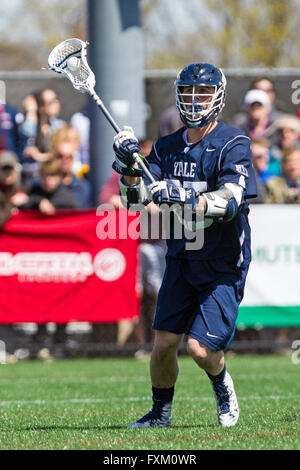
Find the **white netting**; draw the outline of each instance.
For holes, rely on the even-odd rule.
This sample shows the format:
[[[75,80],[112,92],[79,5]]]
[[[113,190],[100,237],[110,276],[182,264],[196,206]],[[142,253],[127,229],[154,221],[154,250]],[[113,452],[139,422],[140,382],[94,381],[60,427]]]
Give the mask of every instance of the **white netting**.
[[[59,73],[65,73],[72,83],[74,87],[80,91],[87,91],[94,88],[95,84],[95,78],[93,73],[87,64],[86,55],[86,43],[85,43],[79,39],[73,38],[75,39],[69,39],[56,46],[50,54],[48,60],[49,67]],[[72,57],[77,57],[80,61],[80,65],[79,69],[75,71],[68,68],[68,60]]]

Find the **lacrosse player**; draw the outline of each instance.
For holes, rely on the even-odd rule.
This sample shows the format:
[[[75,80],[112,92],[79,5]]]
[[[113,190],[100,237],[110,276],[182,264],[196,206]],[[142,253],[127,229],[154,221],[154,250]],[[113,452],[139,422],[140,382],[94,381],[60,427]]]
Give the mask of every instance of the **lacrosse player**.
[[[231,127],[216,119],[224,106],[226,81],[223,72],[212,64],[204,63],[193,63],[181,70],[176,79],[176,104],[184,126],[174,133],[158,139],[147,158],[149,169],[156,181],[150,182],[131,156],[141,148],[131,128],[125,128],[115,136],[113,148],[116,156],[113,166],[120,174],[120,191],[124,205],[129,208],[134,204],[151,198],[157,205],[177,206],[184,208],[187,204],[196,214],[199,210],[204,216],[204,243],[202,248],[197,250],[186,250],[186,240],[171,237],[167,240],[168,248],[165,274],[159,293],[153,326],[155,337],[150,365],[153,405],[147,414],[133,423],[130,428],[170,426],[174,388],[178,374],[177,350],[186,333],[188,351],[198,366],[205,371],[211,383],[217,405],[218,422],[222,426],[234,426],[238,421],[239,409],[232,379],[226,369],[223,352],[233,339],[238,308],[243,296],[244,287],[250,259],[250,230],[248,222],[248,199],[256,196],[255,176],[251,162],[250,139],[240,130]]]

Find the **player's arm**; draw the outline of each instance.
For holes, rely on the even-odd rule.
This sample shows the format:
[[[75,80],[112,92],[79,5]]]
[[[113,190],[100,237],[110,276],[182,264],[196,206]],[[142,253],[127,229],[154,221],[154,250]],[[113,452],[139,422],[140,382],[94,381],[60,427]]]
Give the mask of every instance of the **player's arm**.
[[[210,192],[204,193],[199,197],[199,201],[197,205],[196,210],[204,211],[205,216],[219,219],[220,217],[225,222],[229,222],[237,215],[239,208],[243,202],[244,188],[238,184],[234,183],[226,183],[217,190]]]
[[[256,192],[255,176],[252,164],[250,140],[246,135],[240,134],[231,139],[222,149],[220,155],[218,164],[219,170],[216,184],[218,189],[211,192],[203,193],[201,197],[202,203],[201,207],[204,212],[205,216],[215,218],[222,218],[224,222],[228,222],[234,218],[238,212],[239,208],[247,199],[255,196]]]
[[[232,183],[226,183],[217,190],[215,191],[201,194],[196,192],[193,188],[185,188],[176,186],[171,183],[164,181],[157,181],[149,186],[153,200],[157,204],[166,204],[170,206],[174,204],[187,205],[194,211],[200,211],[204,212],[204,215],[211,218],[221,219],[225,222],[228,222],[236,216],[239,208],[243,201],[243,187],[238,184]]]

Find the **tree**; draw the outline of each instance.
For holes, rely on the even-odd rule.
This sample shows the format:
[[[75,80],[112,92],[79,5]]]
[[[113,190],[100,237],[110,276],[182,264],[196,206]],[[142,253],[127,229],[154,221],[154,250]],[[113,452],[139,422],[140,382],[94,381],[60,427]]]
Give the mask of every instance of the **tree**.
[[[13,17],[14,23],[17,27],[11,28],[11,21],[4,22],[2,18],[8,18],[7,2],[1,2],[0,9],[0,15],[3,24],[0,34],[1,44],[5,44],[8,54],[1,53],[1,70],[9,70],[40,69],[42,65],[46,65],[47,58],[49,53],[54,46],[68,37],[75,36],[85,39],[86,31],[85,23],[86,11],[85,13],[86,0],[42,0],[19,0],[15,8],[9,10],[10,16]],[[14,58],[10,55],[14,54]]]
[[[30,70],[41,69],[41,62],[36,54],[32,54],[31,48],[26,47],[21,44],[11,43],[12,44],[0,45],[0,58],[1,70],[7,70],[5,71],[15,70]]]
[[[296,13],[299,6],[300,0],[225,0],[185,0],[183,9],[178,10],[178,2],[174,0],[162,0],[158,2],[151,0],[143,0],[143,20],[147,55],[145,64],[149,68],[177,68],[193,61],[205,61],[214,62],[223,67],[261,67],[298,66],[300,42],[298,36],[300,21],[299,17]],[[161,42],[160,47],[153,48],[148,44],[154,41],[153,32],[156,26],[152,24],[155,10],[157,19],[161,18],[166,27],[161,29]],[[185,28],[178,26],[183,23]]]
[[[187,61],[197,60],[207,54],[209,49],[208,36],[210,29],[211,18],[206,18],[207,10],[202,0],[188,0],[184,2],[180,0],[141,0],[142,14],[142,22],[144,34],[145,52],[145,66],[148,68],[177,68],[186,64]]]
[[[212,37],[212,43],[219,53],[222,66],[264,66],[271,67],[291,65],[291,57],[287,53],[289,44],[295,40],[300,23],[297,16],[297,25],[291,27],[294,23],[297,0],[271,0],[267,1],[247,0],[226,0],[226,8],[224,8],[224,2],[220,0],[206,0],[212,13],[221,26],[214,33]]]

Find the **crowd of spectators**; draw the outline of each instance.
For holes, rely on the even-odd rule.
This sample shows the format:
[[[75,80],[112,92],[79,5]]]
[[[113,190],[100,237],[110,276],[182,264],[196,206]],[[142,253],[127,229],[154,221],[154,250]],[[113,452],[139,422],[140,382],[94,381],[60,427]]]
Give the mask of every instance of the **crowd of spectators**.
[[[91,188],[88,176],[90,159],[89,154],[89,134],[90,122],[86,108],[77,112],[66,123],[60,116],[61,107],[60,102],[54,90],[47,88],[25,96],[19,111],[6,103],[0,106],[0,202],[1,206],[0,227],[7,221],[12,210],[17,207],[25,210],[35,208],[49,214],[60,208],[87,208],[92,206]],[[260,77],[253,80],[244,96],[242,109],[228,123],[244,131],[251,139],[253,162],[257,178],[258,196],[252,203],[300,203],[300,147],[299,143],[300,129],[300,121],[297,115],[285,114],[276,108],[276,97],[273,81],[267,77]],[[175,105],[164,110],[158,125],[158,135],[162,136],[182,127]]]
[[[23,210],[36,209],[46,214],[54,214],[57,209],[87,208],[92,206],[91,187],[88,177],[89,163],[87,156],[82,157],[82,142],[80,134],[74,126],[60,118],[61,105],[55,91],[49,88],[27,95],[22,102],[22,108],[18,110],[7,104],[0,105],[0,202],[1,206],[0,221],[0,229],[6,223],[14,209],[18,208]]]
[[[250,85],[249,89],[244,96],[243,109],[232,118],[230,124],[243,130],[251,139],[252,160],[256,175],[258,190],[258,197],[251,203],[300,203],[300,121],[297,115],[283,113],[276,108],[276,98],[273,81],[267,77],[262,77],[254,80]]]
[[[300,140],[300,120],[297,114],[286,114],[278,109],[276,105],[276,95],[273,81],[268,77],[258,77],[250,83],[249,88],[244,95],[242,109],[237,112],[227,123],[243,131],[251,140],[252,158],[257,180],[258,196],[252,203],[300,203],[300,166],[299,162]],[[161,114],[158,130],[158,135],[162,136],[175,131],[182,126],[176,106],[172,105]]]

